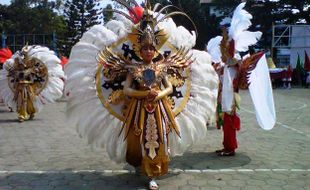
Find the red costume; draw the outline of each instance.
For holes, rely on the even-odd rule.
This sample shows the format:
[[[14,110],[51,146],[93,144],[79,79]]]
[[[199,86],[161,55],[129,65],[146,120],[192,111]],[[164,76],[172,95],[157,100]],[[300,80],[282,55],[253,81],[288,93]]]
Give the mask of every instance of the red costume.
[[[220,156],[232,156],[235,154],[235,150],[238,146],[236,136],[236,131],[240,129],[240,120],[236,112],[239,108],[240,100],[238,93],[239,88],[242,89],[249,89],[250,95],[255,108],[255,113],[258,123],[263,129],[268,130],[272,129],[275,123],[275,117],[276,119],[269,72],[264,52],[253,54],[241,62],[240,52],[245,52],[249,50],[249,46],[254,45],[260,38],[262,34],[261,32],[252,32],[248,31],[251,24],[250,18],[252,18],[248,12],[243,9],[245,6],[245,2],[243,2],[235,9],[229,29],[223,28],[223,35],[211,39],[207,45],[207,49],[214,63],[223,63],[223,74],[219,76],[221,80],[221,84],[222,88],[219,92],[220,96],[218,100],[219,106],[224,114],[223,119],[223,143],[224,149],[215,151]],[[222,116],[219,112],[217,116]],[[217,126],[220,126],[220,121]]]
[[[238,149],[238,146],[236,136],[236,131],[240,129],[240,120],[237,114],[236,113],[231,115],[227,113],[224,113],[223,132],[223,142],[224,150],[228,152],[233,152],[232,155],[237,147]]]

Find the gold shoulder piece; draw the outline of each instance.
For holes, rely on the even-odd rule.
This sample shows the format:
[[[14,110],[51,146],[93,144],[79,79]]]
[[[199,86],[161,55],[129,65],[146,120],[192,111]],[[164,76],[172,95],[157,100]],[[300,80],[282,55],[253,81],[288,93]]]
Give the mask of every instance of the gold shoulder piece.
[[[173,68],[185,68],[189,66],[189,65],[195,61],[196,60],[192,60],[193,53],[189,55],[189,49],[187,50],[183,47],[177,51],[177,52],[173,54],[168,56],[164,61],[164,64],[168,65],[168,67]]]
[[[109,47],[105,47],[102,51],[98,53],[97,60],[101,65],[103,65],[106,70],[104,71],[108,72],[110,77],[107,78],[113,79],[118,76],[127,72],[127,66],[131,65],[131,62],[121,54],[117,54],[111,51]]]

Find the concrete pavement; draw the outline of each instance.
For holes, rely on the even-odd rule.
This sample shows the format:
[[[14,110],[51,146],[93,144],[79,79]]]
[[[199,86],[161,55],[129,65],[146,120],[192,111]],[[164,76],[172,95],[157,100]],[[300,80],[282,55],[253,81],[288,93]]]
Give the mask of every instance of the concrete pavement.
[[[235,157],[217,157],[213,151],[222,147],[222,132],[212,127],[208,130],[208,140],[201,145],[194,148],[183,156],[173,158],[170,165],[171,171],[168,175],[158,180],[161,190],[177,189],[182,190],[232,190],[236,189],[243,190],[257,189],[262,190],[310,190],[310,89],[295,89],[289,90],[275,89],[274,93],[277,115],[277,124],[273,130],[267,131],[260,129],[256,122],[254,112],[248,91],[241,91],[242,100],[240,113],[242,125],[238,136],[239,146]],[[104,150],[92,150],[77,134],[74,126],[66,122],[65,111],[65,102],[58,102],[44,108],[42,112],[36,115],[35,120],[22,123],[16,121],[16,113],[11,113],[4,105],[0,103],[0,190],[13,190],[31,189],[54,190],[87,189],[91,190],[124,189],[146,189],[147,182],[145,178],[137,176],[132,173],[132,169],[123,164],[119,165],[109,160]]]

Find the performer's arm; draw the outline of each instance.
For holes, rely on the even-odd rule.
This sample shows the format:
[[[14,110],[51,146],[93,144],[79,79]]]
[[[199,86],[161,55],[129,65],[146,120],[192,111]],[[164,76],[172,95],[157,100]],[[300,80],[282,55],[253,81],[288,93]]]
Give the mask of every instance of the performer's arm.
[[[171,82],[169,82],[167,75],[163,80],[163,84],[165,88],[165,89],[160,92],[159,92],[154,101],[157,101],[170,94],[173,92],[173,88]]]
[[[131,75],[129,74],[128,74],[125,82],[123,91],[125,95],[132,97],[142,98],[147,96],[149,94],[149,90],[141,91],[143,90],[136,90],[132,88],[131,87],[133,80]]]

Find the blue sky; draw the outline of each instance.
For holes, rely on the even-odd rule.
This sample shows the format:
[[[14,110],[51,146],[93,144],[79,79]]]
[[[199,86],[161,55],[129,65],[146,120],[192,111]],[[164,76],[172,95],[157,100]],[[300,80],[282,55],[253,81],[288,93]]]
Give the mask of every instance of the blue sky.
[[[0,4],[10,4],[10,0],[0,0]]]

